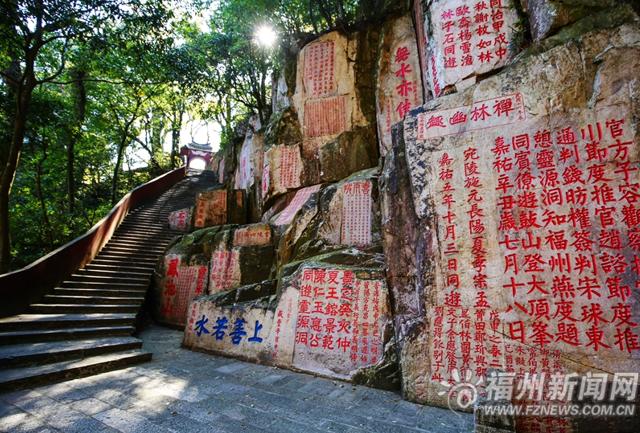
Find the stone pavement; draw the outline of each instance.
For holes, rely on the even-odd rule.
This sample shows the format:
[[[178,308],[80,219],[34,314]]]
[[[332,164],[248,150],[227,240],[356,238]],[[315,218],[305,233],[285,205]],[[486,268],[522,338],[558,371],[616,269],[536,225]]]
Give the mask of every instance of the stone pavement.
[[[448,410],[417,405],[402,400],[398,394],[292,372],[189,351],[180,348],[182,332],[152,326],[142,333],[145,349],[154,353],[153,361],[139,366],[54,385],[0,395],[0,432],[132,432],[139,433],[188,432],[239,433],[262,432],[346,432],[353,433],[376,432],[421,432],[448,433],[473,431],[473,416],[454,413]]]

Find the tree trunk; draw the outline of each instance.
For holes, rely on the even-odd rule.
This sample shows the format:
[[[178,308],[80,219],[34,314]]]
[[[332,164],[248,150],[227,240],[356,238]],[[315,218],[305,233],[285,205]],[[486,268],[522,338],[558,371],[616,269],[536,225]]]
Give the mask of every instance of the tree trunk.
[[[24,85],[19,86],[16,93],[16,109],[13,121],[13,130],[8,148],[8,152],[0,177],[0,273],[4,273],[8,272],[10,268],[11,252],[10,229],[9,206],[9,199],[11,190],[18,164],[25,134],[27,118],[33,89],[35,80],[32,74],[28,74]]]
[[[128,133],[125,133],[118,147],[118,151],[116,163],[114,168],[114,172],[112,182],[111,202],[112,206],[116,204],[117,194],[118,180],[120,168],[121,164],[122,166],[122,161]]]
[[[73,214],[75,209],[75,170],[74,166],[75,160],[75,145],[79,139],[81,134],[81,129],[85,119],[87,95],[84,80],[86,72],[76,69],[71,72],[71,75],[74,80],[73,83],[75,105],[74,122],[71,126],[71,131],[67,148],[67,179],[68,201],[68,207],[71,214]]]
[[[172,144],[171,155],[171,168],[175,170],[179,156],[179,147],[180,135],[184,112],[183,108],[176,108],[173,113],[173,118],[171,124],[171,140]]]
[[[48,215],[46,203],[44,196],[42,184],[42,168],[48,156],[46,142],[43,142],[43,148],[42,150],[43,154],[42,158],[38,159],[36,163],[35,193],[41,207],[43,227],[42,228],[46,237],[45,241],[48,245],[48,250],[50,251],[54,249],[54,242],[51,224]]]

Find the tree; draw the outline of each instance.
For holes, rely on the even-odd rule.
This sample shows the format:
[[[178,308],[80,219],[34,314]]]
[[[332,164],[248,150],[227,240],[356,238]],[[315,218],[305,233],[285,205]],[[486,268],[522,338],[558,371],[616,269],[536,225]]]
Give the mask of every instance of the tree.
[[[9,270],[10,247],[9,197],[22,150],[33,92],[36,87],[56,80],[65,72],[69,47],[74,41],[100,34],[107,24],[114,26],[118,22],[144,23],[145,28],[150,29],[155,25],[160,29],[165,14],[162,1],[148,2],[141,0],[72,0],[66,1],[44,0],[5,0],[0,6],[0,32],[2,49],[0,73],[6,86],[6,95],[10,102],[5,114],[8,127],[0,141],[0,273]],[[49,56],[46,60],[42,58],[45,52]]]

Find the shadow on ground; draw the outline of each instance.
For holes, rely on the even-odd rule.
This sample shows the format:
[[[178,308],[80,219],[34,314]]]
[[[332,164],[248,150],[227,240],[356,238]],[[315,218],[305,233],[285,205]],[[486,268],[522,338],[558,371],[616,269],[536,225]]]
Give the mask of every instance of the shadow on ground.
[[[133,432],[137,433],[190,432],[234,433],[247,432],[343,432],[354,433],[377,432],[421,432],[448,433],[473,431],[473,416],[443,409],[421,406],[404,401],[397,394],[260,365],[188,351],[180,348],[182,332],[152,326],[142,333],[145,349],[154,353],[153,361],[139,366],[54,385],[0,395],[0,432]]]

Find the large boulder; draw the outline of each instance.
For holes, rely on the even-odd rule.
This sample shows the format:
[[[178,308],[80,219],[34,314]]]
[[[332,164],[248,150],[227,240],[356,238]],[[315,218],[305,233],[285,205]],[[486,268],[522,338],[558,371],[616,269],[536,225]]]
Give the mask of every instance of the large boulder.
[[[422,73],[428,77],[428,87],[435,97],[454,91],[459,91],[475,83],[477,79],[506,65],[521,49],[527,32],[517,10],[518,0],[491,0],[472,2],[461,0],[422,0],[422,8],[416,7],[415,15],[418,27],[422,26],[418,33],[420,37],[419,44],[425,44],[422,65]]]
[[[380,152],[383,157],[391,146],[391,127],[403,119],[406,114],[413,108],[423,103],[423,93],[419,58],[414,27],[410,16],[407,15],[385,22],[380,40],[376,95],[378,136]]]
[[[262,178],[262,193],[263,203],[270,203],[273,198],[300,187],[341,180],[357,171],[376,166],[378,157],[375,129],[375,89],[374,85],[377,33],[370,30],[363,31],[346,36],[338,32],[331,32],[309,43],[301,49],[296,58],[295,91],[291,98],[291,104],[274,113],[265,133],[265,154]]]
[[[184,326],[186,322],[187,305],[195,296],[218,293],[249,284],[259,283],[273,277],[275,256],[273,232],[268,224],[258,224],[239,226],[233,225],[219,226],[199,230],[176,240],[168,249],[163,259],[158,265],[154,296],[154,315],[161,322],[178,326]]]
[[[563,27],[599,10],[610,8],[616,4],[616,0],[566,0],[562,1],[554,0],[522,0],[522,4],[524,11],[528,13],[531,33],[535,41],[539,41],[549,36]]]
[[[393,336],[390,325],[390,307],[384,276],[379,270],[314,262],[307,262],[283,280],[277,296],[263,296],[253,300],[238,301],[238,293],[199,297],[190,306],[190,324],[185,331],[184,346],[277,366],[310,372],[329,377],[351,380],[387,388],[397,386],[394,377],[394,353],[391,347]],[[254,286],[241,288],[258,296],[265,293],[262,287]]]
[[[489,371],[513,372],[519,379],[528,373],[638,372],[640,368],[638,281],[639,221],[638,128],[640,88],[634,72],[640,65],[640,26],[630,9],[621,6],[602,19],[603,29],[587,31],[583,21],[524,53],[519,62],[458,93],[438,98],[413,111],[395,135],[392,151],[386,157],[382,180],[384,238],[401,360],[405,396],[414,401],[447,406],[449,393],[441,383],[456,384],[459,372],[471,371],[468,383],[486,382]],[[544,416],[531,425],[531,419],[516,418],[517,431],[541,431],[555,424]],[[594,420],[561,420],[562,427],[584,432]]]

